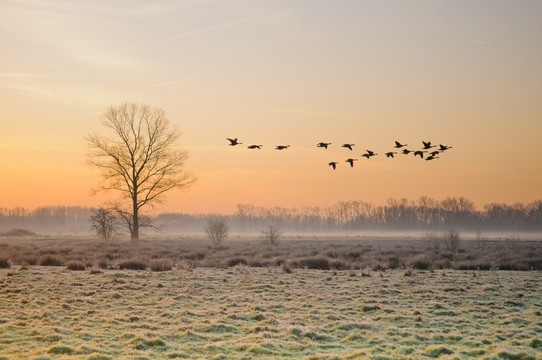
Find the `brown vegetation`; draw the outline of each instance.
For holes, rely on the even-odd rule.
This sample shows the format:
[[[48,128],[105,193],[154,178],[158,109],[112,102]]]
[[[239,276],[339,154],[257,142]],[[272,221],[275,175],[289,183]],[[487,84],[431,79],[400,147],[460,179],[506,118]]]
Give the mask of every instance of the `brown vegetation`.
[[[476,240],[461,239],[460,247],[450,249],[444,244],[434,247],[427,247],[427,237],[409,238],[348,237],[300,238],[283,238],[275,247],[256,239],[238,239],[228,242],[228,246],[212,247],[203,239],[156,240],[142,241],[136,245],[126,241],[111,242],[77,239],[36,239],[6,238],[1,242],[2,257],[14,265],[63,266],[75,261],[83,264],[87,267],[112,268],[166,271],[175,267],[233,267],[240,264],[256,267],[273,267],[285,265],[289,268],[302,268],[328,270],[366,269],[376,271],[410,267],[417,270],[448,269],[469,270],[542,270],[542,241],[515,239],[513,245],[514,251],[510,251],[510,241],[503,239],[485,240],[483,250],[477,246]]]

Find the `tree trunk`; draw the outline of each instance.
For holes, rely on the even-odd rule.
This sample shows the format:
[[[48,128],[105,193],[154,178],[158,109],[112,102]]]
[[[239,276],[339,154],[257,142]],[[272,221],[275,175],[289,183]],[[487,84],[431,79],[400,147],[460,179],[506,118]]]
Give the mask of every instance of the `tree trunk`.
[[[132,223],[131,242],[135,242],[139,241],[139,220],[138,215],[137,198],[135,197],[131,200],[133,200],[133,212]]]

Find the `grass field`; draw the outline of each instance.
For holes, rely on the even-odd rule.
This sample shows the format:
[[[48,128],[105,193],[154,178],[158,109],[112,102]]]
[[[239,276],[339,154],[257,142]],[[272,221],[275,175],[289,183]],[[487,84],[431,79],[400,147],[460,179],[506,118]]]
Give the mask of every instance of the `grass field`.
[[[389,270],[385,271],[353,270],[349,271],[294,269],[289,273],[280,267],[254,268],[242,265],[228,268],[177,268],[165,272],[90,269],[70,272],[66,267],[18,266],[0,270],[0,359],[254,359],[431,359],[542,359],[542,272],[526,271]]]

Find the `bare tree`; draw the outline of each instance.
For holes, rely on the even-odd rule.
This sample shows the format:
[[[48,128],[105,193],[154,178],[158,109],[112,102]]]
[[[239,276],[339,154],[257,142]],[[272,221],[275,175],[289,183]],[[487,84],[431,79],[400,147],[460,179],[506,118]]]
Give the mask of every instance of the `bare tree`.
[[[446,249],[454,254],[458,252],[460,248],[462,242],[460,234],[455,230],[449,230],[449,231],[443,234],[442,238]]]
[[[267,242],[271,245],[277,245],[282,234],[278,226],[274,225],[268,225],[266,230],[262,231],[265,237],[266,241]]]
[[[113,211],[102,207],[93,210],[90,216],[91,228],[101,240],[113,240],[120,234],[119,223]]]
[[[193,174],[184,170],[185,164],[188,157],[188,152],[180,148],[178,141],[180,134],[178,130],[171,128],[164,110],[134,103],[124,103],[116,107],[109,107],[102,119],[102,124],[112,133],[112,137],[105,137],[94,133],[87,136],[88,154],[88,163],[101,170],[103,182],[95,191],[109,191],[113,190],[119,192],[124,200],[128,200],[130,205],[129,210],[124,211],[124,219],[130,232],[132,241],[139,241],[140,217],[140,210],[147,205],[152,206],[162,201],[164,193],[174,189],[184,188],[194,183],[196,179]]]
[[[209,238],[213,243],[217,247],[222,245],[223,241],[228,237],[229,233],[229,227],[227,223],[225,218],[221,217],[210,217],[207,221],[207,223],[203,226]]]

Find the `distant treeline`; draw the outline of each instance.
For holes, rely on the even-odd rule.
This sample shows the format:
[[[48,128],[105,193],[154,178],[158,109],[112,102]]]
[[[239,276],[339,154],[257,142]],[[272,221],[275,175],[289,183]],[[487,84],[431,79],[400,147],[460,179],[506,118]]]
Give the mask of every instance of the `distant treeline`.
[[[482,209],[477,209],[473,202],[463,197],[449,197],[443,200],[436,200],[425,196],[413,201],[405,199],[389,199],[385,205],[376,205],[362,201],[341,201],[330,207],[307,207],[295,208],[273,207],[262,207],[249,204],[239,204],[235,213],[230,215],[212,214],[163,213],[155,217],[155,223],[166,233],[203,233],[203,227],[209,217],[216,216],[225,218],[230,226],[232,233],[256,233],[264,230],[267,225],[276,225],[289,232],[321,232],[374,230],[393,231],[439,231],[445,229],[472,231],[534,232],[542,231],[542,199],[527,204],[519,203],[511,204],[493,203],[485,205]],[[22,228],[42,233],[71,234],[86,234],[90,232],[89,219],[92,209],[84,207],[42,207],[31,211],[22,208],[6,209],[0,208],[0,230]]]

